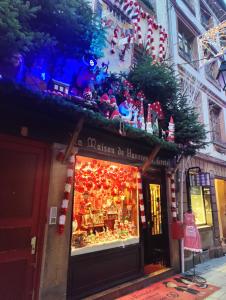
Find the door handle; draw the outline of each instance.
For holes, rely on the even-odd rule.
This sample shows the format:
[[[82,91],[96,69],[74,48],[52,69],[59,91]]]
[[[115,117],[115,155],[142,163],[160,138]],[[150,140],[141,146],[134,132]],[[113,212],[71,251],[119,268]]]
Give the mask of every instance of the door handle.
[[[31,239],[31,244],[30,242],[31,246],[31,254],[33,254],[34,255],[36,251],[36,243],[37,239],[36,236],[33,236]]]

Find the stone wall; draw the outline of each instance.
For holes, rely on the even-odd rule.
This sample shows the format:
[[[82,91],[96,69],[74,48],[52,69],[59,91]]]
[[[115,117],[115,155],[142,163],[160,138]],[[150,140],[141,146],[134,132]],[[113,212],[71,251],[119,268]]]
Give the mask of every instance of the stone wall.
[[[72,201],[70,201],[70,206],[68,210],[65,231],[61,236],[57,231],[57,225],[48,225],[49,217],[47,215],[47,222],[45,234],[45,242],[43,250],[43,262],[41,275],[40,294],[40,300],[62,300],[66,299],[67,276],[68,268],[69,249],[70,237],[71,215],[71,209]],[[48,213],[51,206],[55,206],[59,208],[62,200],[67,169],[67,164],[62,164],[56,160],[56,156],[59,150],[63,147],[59,145],[54,145],[52,152],[52,163],[50,175],[50,181],[48,201]]]

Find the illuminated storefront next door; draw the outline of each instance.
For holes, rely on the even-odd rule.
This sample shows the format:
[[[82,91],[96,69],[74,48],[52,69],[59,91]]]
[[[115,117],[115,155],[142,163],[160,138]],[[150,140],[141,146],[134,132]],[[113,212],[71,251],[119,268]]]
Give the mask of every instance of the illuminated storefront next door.
[[[212,225],[212,219],[211,198],[211,194],[210,187],[206,186],[206,187],[199,186],[195,186],[190,188],[191,206],[196,219],[196,225],[200,226],[205,225],[213,226]]]
[[[220,235],[221,239],[226,239],[226,180],[219,179],[215,179],[215,187],[217,204],[218,212],[219,225]]]
[[[201,172],[201,169],[198,167],[192,167],[187,170],[186,182],[187,184],[188,208],[192,210],[195,216],[195,221],[197,226],[201,227],[202,226],[213,226],[212,213],[211,199],[210,178],[210,174],[206,172]]]

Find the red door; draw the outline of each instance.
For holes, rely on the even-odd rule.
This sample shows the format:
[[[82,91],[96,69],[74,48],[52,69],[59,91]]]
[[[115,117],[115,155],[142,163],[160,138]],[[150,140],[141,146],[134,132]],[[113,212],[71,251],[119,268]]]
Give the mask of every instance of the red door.
[[[41,143],[19,138],[8,137],[0,135],[0,299],[9,300],[19,300],[38,299],[38,294],[39,280],[44,229],[46,218],[46,211],[48,180],[49,166],[49,151],[47,146]]]

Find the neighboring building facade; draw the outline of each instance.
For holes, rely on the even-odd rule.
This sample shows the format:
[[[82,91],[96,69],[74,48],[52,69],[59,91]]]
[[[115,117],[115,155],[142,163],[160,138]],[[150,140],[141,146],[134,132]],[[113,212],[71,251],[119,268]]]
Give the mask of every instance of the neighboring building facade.
[[[222,1],[218,1],[186,0],[170,1],[156,1],[156,10],[159,22],[165,21],[165,26],[169,34],[169,52],[170,62],[175,65],[175,69],[179,76],[181,82],[182,90],[188,95],[188,99],[199,115],[199,120],[204,124],[207,131],[207,140],[211,142],[206,148],[198,153],[194,158],[186,160],[182,172],[186,171],[186,176],[188,176],[188,169],[196,167],[201,169],[190,169],[190,172],[206,172],[210,174],[210,183],[206,186],[194,186],[189,188],[190,192],[188,191],[184,181],[183,210],[186,211],[190,205],[196,215],[196,219],[202,239],[204,253],[202,258],[211,257],[222,255],[222,246],[224,246],[226,229],[225,220],[226,198],[226,98],[225,94],[221,89],[216,79],[220,63],[217,59],[210,63],[204,64],[205,60],[203,54],[207,57],[211,57],[216,53],[219,48],[202,49],[198,42],[198,37],[208,30],[226,19],[225,5]],[[191,255],[185,251],[185,266],[189,266]],[[178,194],[178,200],[182,196]]]

